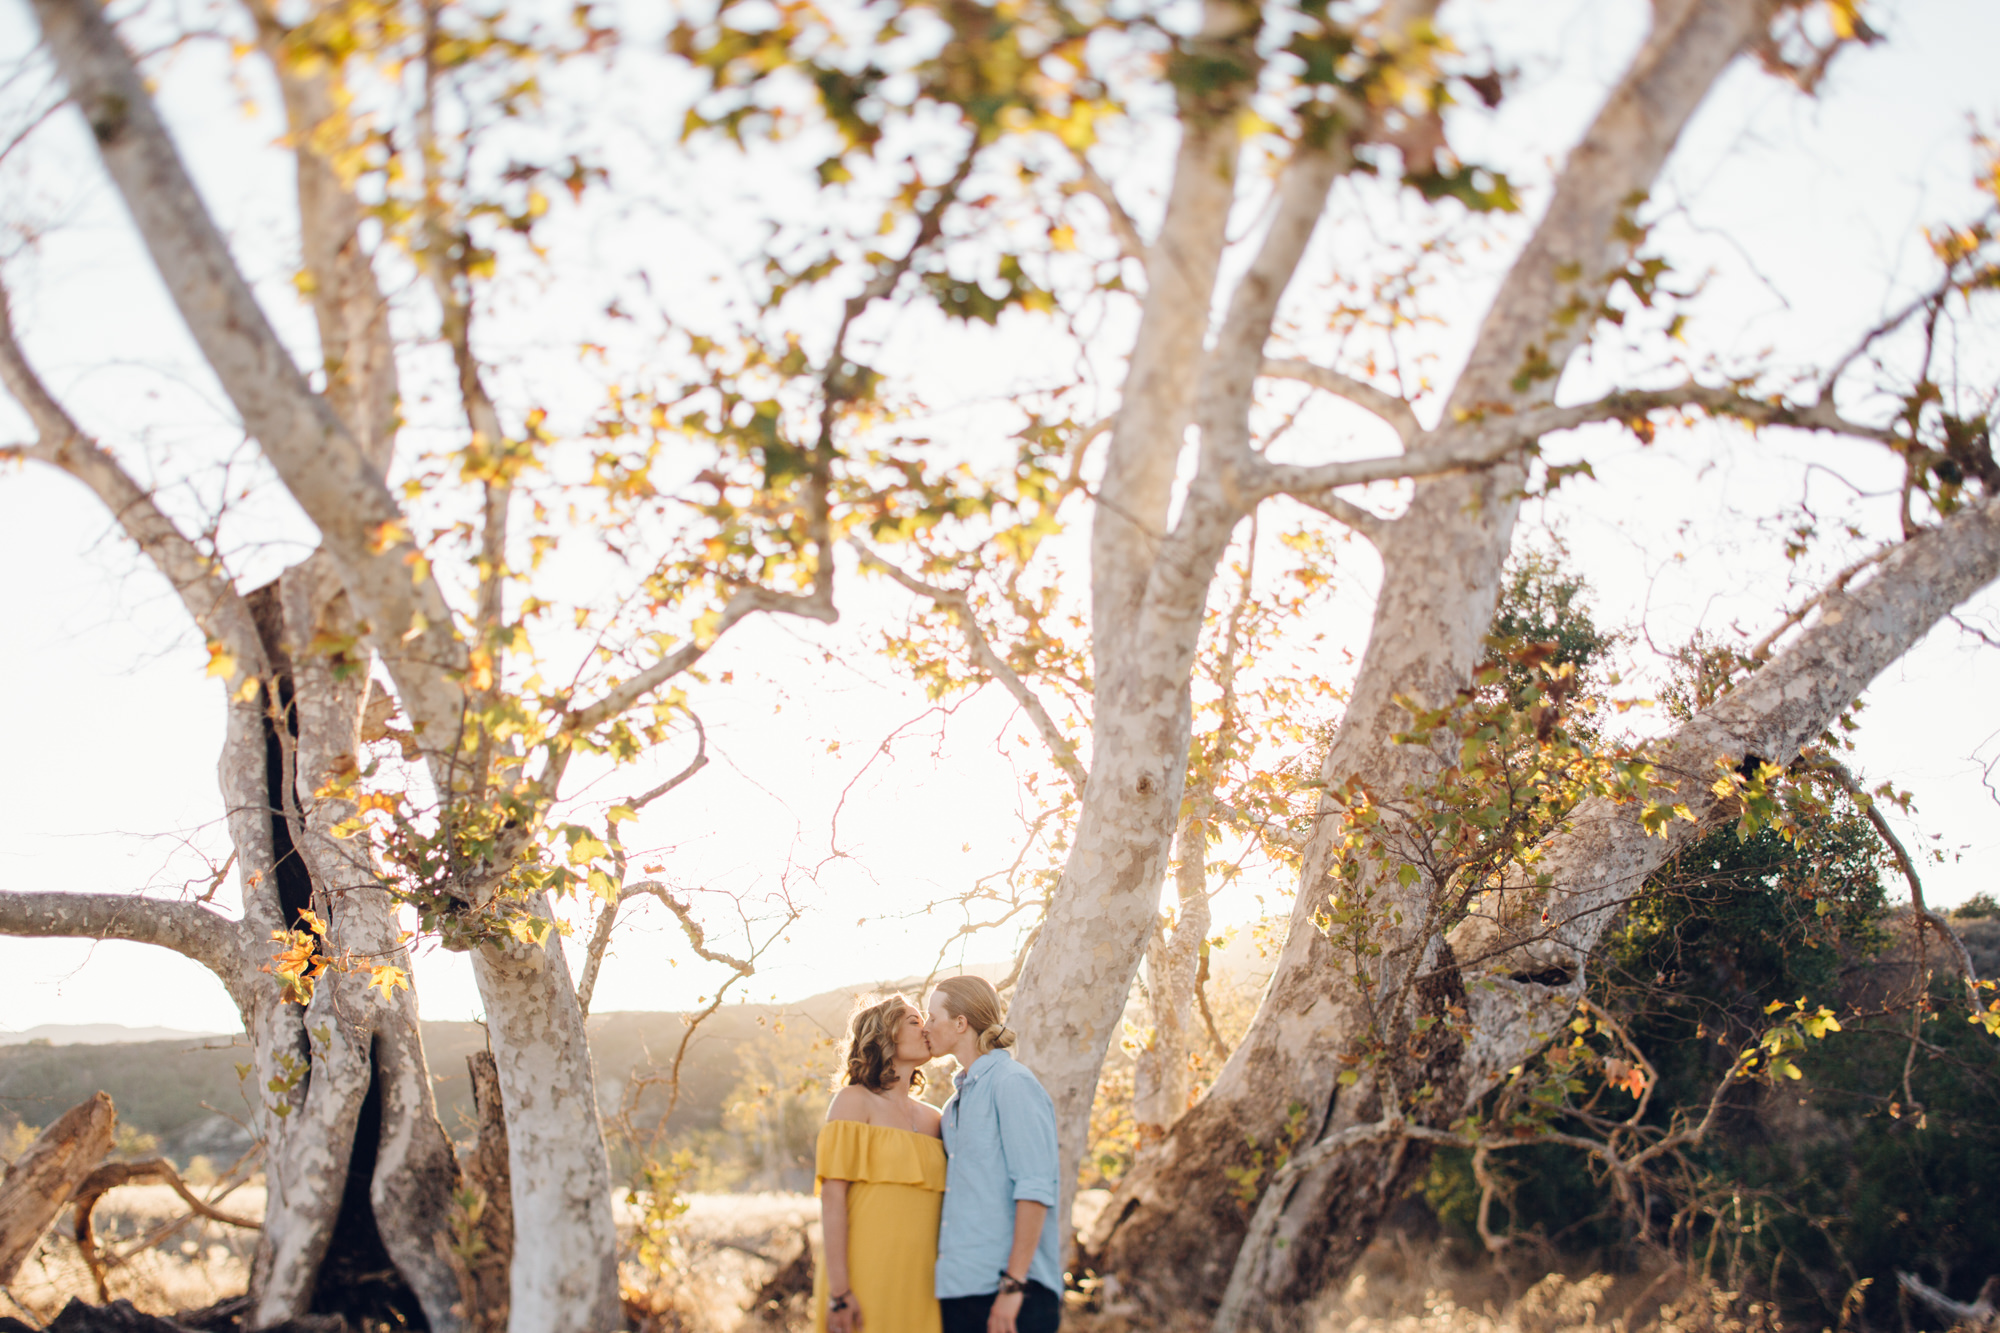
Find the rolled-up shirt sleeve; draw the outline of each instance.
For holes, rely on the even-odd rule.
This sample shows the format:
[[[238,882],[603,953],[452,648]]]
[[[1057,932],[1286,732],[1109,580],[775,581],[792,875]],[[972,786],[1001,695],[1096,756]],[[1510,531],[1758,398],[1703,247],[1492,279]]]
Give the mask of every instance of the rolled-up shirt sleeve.
[[[1039,1202],[1054,1210],[1059,1203],[1059,1156],[1053,1103],[1045,1090],[1032,1077],[1010,1078],[994,1090],[1002,1155],[1011,1181],[1013,1200]]]

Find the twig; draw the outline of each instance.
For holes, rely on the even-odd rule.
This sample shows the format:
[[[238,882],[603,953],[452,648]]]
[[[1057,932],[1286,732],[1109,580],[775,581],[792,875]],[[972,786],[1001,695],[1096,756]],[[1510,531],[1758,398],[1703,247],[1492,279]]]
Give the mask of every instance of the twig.
[[[849,539],[865,567],[881,571],[904,588],[927,598],[950,615],[959,628],[975,664],[1003,686],[1028,715],[1059,767],[1081,797],[1089,775],[1070,739],[1061,730],[1039,698],[995,650],[980,625],[966,592],[926,583],[891,564],[857,538]]]

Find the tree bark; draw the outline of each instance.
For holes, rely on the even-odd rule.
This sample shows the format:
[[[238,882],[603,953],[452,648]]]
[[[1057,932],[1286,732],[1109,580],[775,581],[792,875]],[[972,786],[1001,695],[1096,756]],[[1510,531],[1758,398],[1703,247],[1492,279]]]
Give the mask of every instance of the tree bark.
[[[476,1143],[462,1169],[467,1187],[477,1192],[463,1238],[469,1253],[461,1254],[456,1270],[468,1327],[475,1333],[502,1333],[509,1320],[509,1276],[515,1241],[511,1200],[510,1157],[496,1061],[489,1050],[468,1055],[467,1062],[478,1122]]]
[[[1138,1164],[1086,1239],[1100,1266],[1165,1305],[1202,1307],[1214,1301],[1230,1275],[1249,1207],[1222,1169],[1234,1165],[1268,1180],[1278,1155],[1380,1116],[1382,1098],[1371,1073],[1343,1091],[1337,1079],[1362,1033],[1412,1045],[1400,1082],[1404,1094],[1430,1084],[1429,1114],[1455,1119],[1466,1095],[1455,1041],[1410,1039],[1417,1020],[1465,1003],[1430,885],[1371,876],[1372,912],[1382,920],[1380,958],[1368,969],[1342,957],[1312,923],[1330,894],[1342,814],[1330,796],[1307,854],[1288,939],[1252,1027],[1202,1101],[1178,1124],[1160,1152]],[[1585,338],[1631,247],[1630,214],[1660,170],[1687,119],[1734,56],[1761,32],[1769,7],[1758,0],[1660,0],[1653,32],[1565,166],[1549,210],[1504,283],[1451,397],[1435,447],[1448,447],[1452,432],[1547,402],[1559,370]],[[1439,707],[1471,680],[1511,543],[1523,467],[1510,461],[1477,473],[1421,482],[1407,514],[1378,533],[1385,571],[1369,642],[1347,710],[1319,776],[1330,794],[1349,786],[1391,795],[1439,770],[1446,757],[1392,740],[1405,718],[1396,696]],[[1258,1319],[1276,1325],[1356,1259],[1423,1155],[1386,1139],[1339,1155],[1292,1184],[1275,1246],[1253,1274]]]
[[[394,388],[379,346],[383,329],[345,205],[305,222],[306,261],[329,300],[319,306],[324,353],[337,358],[326,399],[314,393],[269,324],[206,210],[129,54],[91,0],[35,0],[45,43],[91,129],[101,158],[197,345],[263,452],[314,524],[419,736],[440,802],[460,796],[457,751],[466,700],[460,681],[467,649],[435,578],[411,575],[416,551],[382,470],[385,409]],[[608,1177],[581,1017],[558,947],[482,949],[474,961],[493,1025],[513,1143],[536,1168],[515,1173],[516,1215],[546,1242],[516,1256],[514,1309],[524,1328],[556,1330],[609,1328],[619,1313]],[[341,1149],[372,1104],[383,1118],[386,1173],[448,1171],[449,1157],[422,1123],[431,1112],[413,1023],[377,1012],[411,1003],[369,997],[358,981],[329,975],[304,1022],[260,993],[247,1014],[262,1085],[277,1095],[269,1110],[275,1151],[299,1156],[272,1199],[287,1220],[269,1229],[257,1266],[262,1311],[309,1302],[320,1228],[351,1207]],[[249,720],[232,718],[232,756],[224,760],[233,831],[265,809],[277,867],[306,835],[299,801],[282,781],[250,797]],[[393,917],[358,888],[347,908],[328,916],[339,936],[332,947],[392,956]],[[446,1289],[433,1234],[379,1237],[391,1249],[438,1326],[449,1318],[436,1303]],[[294,131],[320,126],[332,101],[279,59]],[[300,158],[302,201],[340,190],[309,151]],[[413,1227],[443,1218],[427,1205],[405,1210]],[[286,773],[297,758],[278,735],[278,758]],[[297,903],[284,905],[273,928],[289,928]],[[531,1050],[510,1048],[514,1041],[551,1043]],[[276,713],[293,701],[270,694]],[[266,42],[284,42],[265,22]]]
[[[1194,1020],[1196,978],[1210,917],[1206,880],[1206,826],[1194,817],[1184,818],[1177,839],[1174,877],[1179,909],[1170,929],[1163,924],[1149,945],[1146,960],[1147,991],[1152,1030],[1148,1044],[1139,1052],[1134,1072],[1133,1116],[1142,1152],[1161,1142],[1174,1122],[1187,1110],[1190,1081],[1188,1064],[1190,1027]]]
[[[597,1333],[618,1327],[622,1314],[617,1281],[617,1242],[611,1206],[610,1167],[601,1132],[586,1031],[559,937],[551,932],[545,946],[526,943],[478,948],[471,957],[491,1035],[511,1157],[520,1167],[511,1174],[510,1199],[515,1235],[533,1237],[533,1244],[515,1251],[510,1287],[510,1329],[556,1333]],[[554,919],[544,898],[528,905],[545,919]]]
[[[436,1241],[445,1232],[457,1171],[452,1147],[436,1115],[412,986],[371,988],[369,969],[379,964],[410,971],[393,903],[374,872],[364,839],[341,839],[332,831],[354,811],[337,786],[356,772],[360,718],[370,689],[365,670],[304,646],[353,636],[346,595],[330,560],[317,555],[283,574],[276,589],[283,639],[265,646],[289,690],[293,785],[285,817],[310,880],[312,903],[327,924],[326,948],[357,970],[331,970],[321,977],[303,1019],[312,1057],[302,1099],[281,1119],[269,1152],[282,1162],[283,1207],[295,1222],[261,1245],[257,1319],[270,1323],[337,1302],[362,1314],[371,1300],[395,1307],[403,1297],[393,1286],[371,1291],[337,1279],[342,1269],[379,1273],[380,1262],[357,1262],[381,1250],[435,1332],[458,1328],[456,1281]]]
[[[50,1125],[8,1169],[0,1181],[0,1286],[11,1283],[20,1266],[66,1202],[111,1148],[115,1133],[115,1112],[110,1098],[101,1092],[70,1110]]]

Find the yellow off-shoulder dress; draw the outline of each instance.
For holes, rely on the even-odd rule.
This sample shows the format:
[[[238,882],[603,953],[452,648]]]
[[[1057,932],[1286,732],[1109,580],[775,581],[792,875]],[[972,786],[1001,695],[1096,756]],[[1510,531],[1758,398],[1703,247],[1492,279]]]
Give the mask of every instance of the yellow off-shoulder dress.
[[[935,1270],[947,1160],[941,1140],[919,1132],[838,1119],[823,1126],[817,1145],[816,1190],[828,1180],[848,1180],[848,1267],[851,1293],[862,1314],[862,1333],[941,1333],[940,1309],[935,1294]],[[816,1265],[813,1307],[815,1333],[825,1333],[829,1290],[823,1256]]]

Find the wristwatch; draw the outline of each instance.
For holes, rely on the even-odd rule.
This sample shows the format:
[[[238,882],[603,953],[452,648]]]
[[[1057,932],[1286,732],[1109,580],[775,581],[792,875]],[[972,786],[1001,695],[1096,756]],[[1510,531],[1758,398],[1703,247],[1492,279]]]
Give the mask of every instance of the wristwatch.
[[[999,1295],[1021,1294],[1026,1292],[1027,1281],[1023,1278],[1018,1278],[1003,1269],[1000,1273]]]

